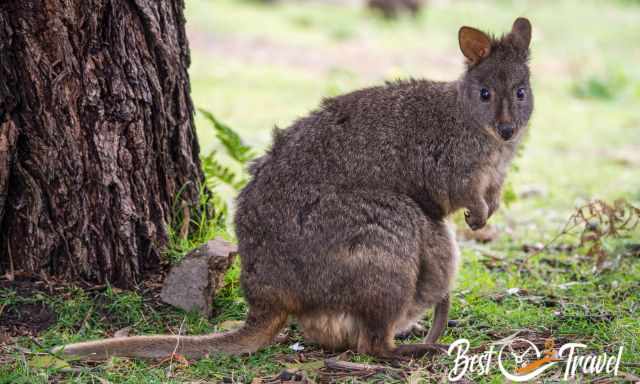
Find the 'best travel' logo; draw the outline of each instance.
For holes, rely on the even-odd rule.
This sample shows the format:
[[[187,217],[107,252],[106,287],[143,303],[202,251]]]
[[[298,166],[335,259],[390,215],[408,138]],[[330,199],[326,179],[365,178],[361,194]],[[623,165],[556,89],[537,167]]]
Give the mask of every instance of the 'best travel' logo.
[[[555,349],[553,339],[547,339],[544,350],[540,351],[536,345],[530,341],[522,338],[515,338],[502,344],[497,352],[496,344],[492,344],[487,351],[479,354],[469,354],[470,342],[466,339],[460,339],[451,344],[448,350],[448,354],[455,357],[454,365],[449,374],[449,380],[453,382],[460,380],[466,373],[473,373],[484,376],[490,372],[492,365],[496,360],[500,372],[509,380],[516,382],[525,382],[533,379],[555,366],[564,364],[564,380],[575,378],[577,373],[588,374],[598,374],[603,372],[617,376],[622,356],[623,346],[619,347],[617,354],[609,356],[606,352],[599,355],[579,353],[588,346],[580,343],[569,343],[562,345],[559,349]]]

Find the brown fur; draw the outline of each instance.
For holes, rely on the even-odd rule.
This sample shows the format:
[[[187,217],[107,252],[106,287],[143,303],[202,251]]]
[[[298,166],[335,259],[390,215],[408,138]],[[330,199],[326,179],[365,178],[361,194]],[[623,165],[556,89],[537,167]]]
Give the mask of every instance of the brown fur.
[[[268,345],[284,326],[288,315],[284,312],[278,313],[270,310],[266,311],[257,311],[252,309],[244,326],[240,329],[224,333],[199,336],[190,336],[174,335],[123,337],[72,344],[59,349],[68,355],[80,355],[85,356],[92,360],[104,360],[111,356],[154,358],[165,358],[174,353],[195,358],[219,352],[234,354],[250,353],[261,347]]]
[[[517,18],[511,33],[497,40],[467,26],[460,29],[460,47],[468,62],[467,72],[457,81],[448,83],[425,81],[400,82],[361,90],[325,101],[321,109],[294,123],[288,130],[275,130],[273,147],[249,168],[253,178],[239,195],[235,224],[242,264],[241,282],[250,311],[246,326],[230,333],[188,337],[162,336],[124,338],[63,346],[64,353],[77,355],[163,357],[175,351],[193,358],[216,352],[245,353],[254,351],[269,343],[290,316],[297,318],[307,339],[330,349],[350,349],[383,357],[429,353],[446,326],[449,304],[449,292],[457,270],[459,251],[444,218],[460,208],[468,209],[467,222],[473,229],[482,227],[498,206],[501,189],[508,165],[525,130],[533,108],[533,96],[529,86],[528,47],[531,36],[528,20]],[[393,336],[412,328],[428,307],[435,307],[434,322],[424,344],[395,346]]]

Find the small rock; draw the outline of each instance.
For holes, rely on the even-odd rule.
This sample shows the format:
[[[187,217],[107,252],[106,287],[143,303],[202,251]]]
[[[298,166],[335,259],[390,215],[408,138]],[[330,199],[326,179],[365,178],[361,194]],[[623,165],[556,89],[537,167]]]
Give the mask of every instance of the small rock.
[[[222,286],[225,273],[231,265],[237,252],[237,247],[229,242],[216,238],[188,254],[176,265],[172,267],[164,282],[160,298],[166,303],[187,311],[195,310],[207,316],[211,315],[213,299],[216,293]]]

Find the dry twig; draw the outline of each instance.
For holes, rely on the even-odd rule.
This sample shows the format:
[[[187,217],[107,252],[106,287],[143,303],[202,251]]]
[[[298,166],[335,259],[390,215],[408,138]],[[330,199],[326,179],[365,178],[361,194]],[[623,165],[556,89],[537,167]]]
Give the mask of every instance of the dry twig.
[[[568,219],[561,231],[551,240],[531,254],[536,255],[544,251],[548,251],[551,246],[561,238],[567,236],[574,236],[578,238],[578,247],[586,249],[586,255],[595,259],[595,268],[597,272],[603,270],[610,255],[606,250],[604,244],[606,240],[622,238],[628,236],[640,226],[640,210],[625,199],[618,199],[611,204],[603,200],[596,199],[576,209]]]

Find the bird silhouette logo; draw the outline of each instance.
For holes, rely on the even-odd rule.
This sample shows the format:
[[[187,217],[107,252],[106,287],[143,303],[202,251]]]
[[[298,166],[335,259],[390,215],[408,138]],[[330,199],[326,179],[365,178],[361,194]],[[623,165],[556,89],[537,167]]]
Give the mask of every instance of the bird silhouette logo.
[[[516,338],[507,344],[503,345],[498,354],[498,362],[500,370],[506,378],[515,382],[522,382],[530,380],[538,376],[561,360],[558,358],[558,354],[554,347],[554,343],[553,339],[548,339],[545,343],[545,348],[542,353],[535,344],[528,340],[520,338]],[[516,367],[514,374],[505,368],[506,361],[512,361]]]

